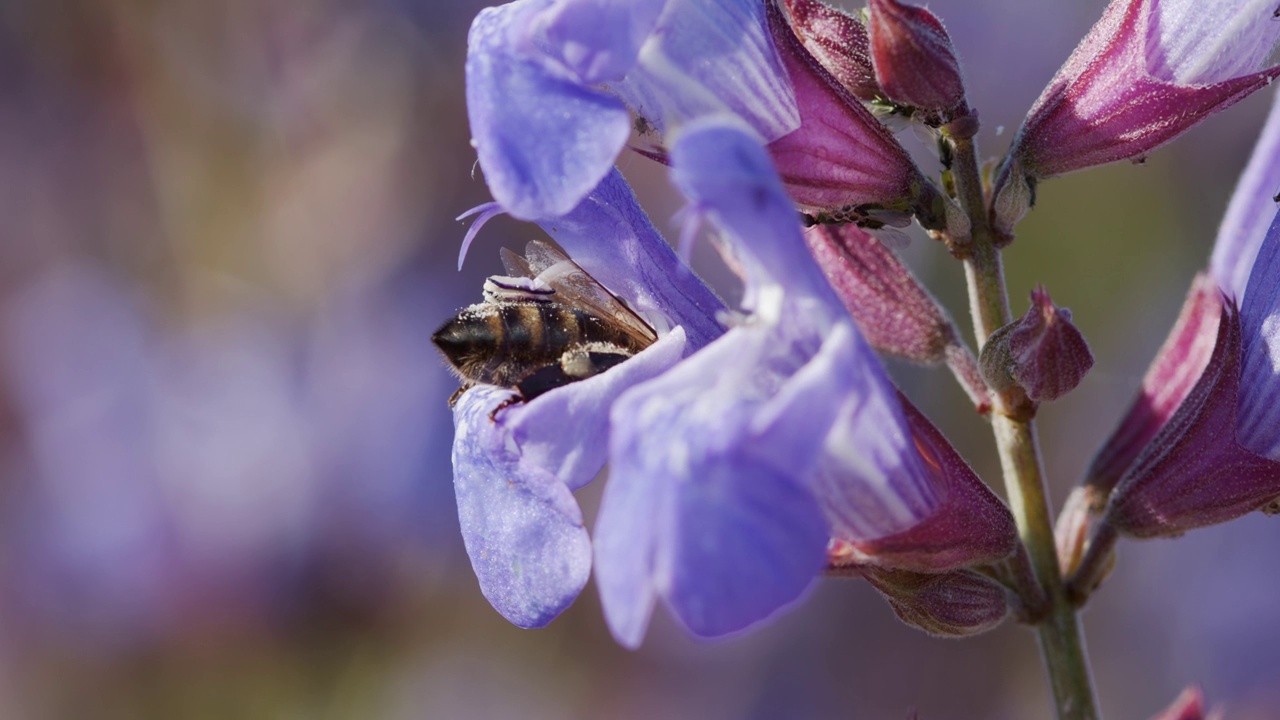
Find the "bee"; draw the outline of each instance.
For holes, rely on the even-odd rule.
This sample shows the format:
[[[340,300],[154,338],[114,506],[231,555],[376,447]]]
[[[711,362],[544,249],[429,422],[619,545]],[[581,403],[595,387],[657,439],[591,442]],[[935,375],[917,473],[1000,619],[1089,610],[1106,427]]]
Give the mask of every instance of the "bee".
[[[512,388],[517,395],[492,410],[491,419],[506,406],[532,399],[555,388],[605,372],[648,347],[658,339],[655,330],[555,246],[535,239],[528,244],[523,258],[504,248],[501,255],[508,276],[489,276],[483,288],[484,301],[465,308],[433,334],[432,340],[463,384],[449,401],[451,408],[462,393],[477,383]]]

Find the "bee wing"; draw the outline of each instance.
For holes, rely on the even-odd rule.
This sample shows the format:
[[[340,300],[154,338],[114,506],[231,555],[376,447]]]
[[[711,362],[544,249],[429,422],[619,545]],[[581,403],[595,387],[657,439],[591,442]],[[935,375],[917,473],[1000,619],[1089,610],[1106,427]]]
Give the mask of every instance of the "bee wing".
[[[554,300],[565,305],[585,307],[600,317],[615,319],[637,340],[645,344],[651,343],[657,339],[656,332],[634,312],[593,278],[559,249],[543,241],[533,240],[528,243],[524,260],[510,252],[511,259],[504,253],[504,264],[518,261],[537,275],[530,275],[555,290]],[[507,264],[508,272],[514,272],[512,265]]]
[[[507,274],[514,277],[524,277],[533,278],[537,276],[538,272],[534,270],[524,258],[509,249],[504,247],[500,251],[501,259]]]

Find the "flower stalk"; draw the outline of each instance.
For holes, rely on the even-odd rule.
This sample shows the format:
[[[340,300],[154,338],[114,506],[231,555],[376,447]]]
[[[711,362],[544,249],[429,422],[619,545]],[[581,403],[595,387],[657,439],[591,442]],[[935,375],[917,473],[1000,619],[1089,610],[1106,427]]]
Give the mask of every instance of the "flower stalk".
[[[1048,673],[1059,720],[1093,720],[1100,717],[1076,608],[1068,598],[1060,570],[1034,422],[1034,407],[1018,387],[995,394],[992,421],[1005,481],[1008,501],[1047,605],[1037,629],[1044,662]],[[999,246],[991,226],[973,138],[953,138],[953,171],[958,201],[972,219],[971,238],[967,244],[951,243],[953,251],[963,260],[976,339],[980,348],[995,330],[1011,321]]]

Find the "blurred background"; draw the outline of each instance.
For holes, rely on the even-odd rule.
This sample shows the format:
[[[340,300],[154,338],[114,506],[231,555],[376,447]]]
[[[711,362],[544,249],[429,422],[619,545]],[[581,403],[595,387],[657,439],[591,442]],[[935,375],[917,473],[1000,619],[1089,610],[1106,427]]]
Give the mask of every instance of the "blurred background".
[[[0,718],[902,718],[914,707],[922,719],[1049,717],[1047,695],[1032,633],[1012,623],[971,641],[935,640],[901,625],[865,584],[823,581],[799,607],[749,636],[706,644],[688,638],[660,613],[640,652],[613,645],[592,589],[545,631],[518,631],[482,600],[458,536],[449,461],[452,426],[445,400],[455,387],[429,343],[429,334],[459,307],[478,300],[481,278],[498,271],[496,249],[538,236],[537,228],[500,219],[484,230],[462,274],[454,266],[464,227],[452,218],[489,198],[469,147],[462,85],[466,29],[482,3],[393,0],[6,0],[0,7]],[[1260,95],[1213,119],[1139,168],[1126,164],[1047,182],[1007,259],[1016,313],[1037,281],[1074,312],[1099,361],[1078,392],[1042,411],[1042,430],[1055,500],[1063,498],[1128,402],[1176,314],[1193,272],[1205,264],[1214,230],[1271,99]],[[1104,708],[1112,718],[1147,718],[1194,681],[1235,720],[1275,717],[1280,698],[1280,576],[1274,570],[1280,523],[1258,515],[1172,541],[1122,544],[1119,570],[1090,606],[1085,622]],[[932,0],[965,61],[971,102],[982,111],[984,152],[999,155],[1031,102],[1100,11],[1102,1]],[[1000,484],[989,433],[944,371],[892,365],[893,372],[985,478]],[[920,238],[905,255],[966,327],[960,266]],[[659,227],[669,230],[679,205],[660,168],[635,155],[621,160]],[[723,274],[701,249],[697,259],[708,278]],[[590,514],[600,491],[590,487],[581,498]]]

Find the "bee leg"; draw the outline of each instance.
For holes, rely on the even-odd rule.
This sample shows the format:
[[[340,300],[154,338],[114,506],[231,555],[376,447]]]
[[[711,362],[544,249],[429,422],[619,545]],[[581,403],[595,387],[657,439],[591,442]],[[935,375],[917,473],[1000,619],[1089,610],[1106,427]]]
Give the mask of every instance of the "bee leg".
[[[526,376],[514,385],[523,400],[531,400],[544,393],[556,388],[569,384],[581,378],[570,375],[559,365],[548,365]]]
[[[546,366],[526,376],[515,384],[514,388],[518,394],[502,403],[491,412],[490,418],[495,421],[498,412],[512,405],[531,400],[551,390],[601,373],[631,357],[629,353],[622,351],[588,351],[581,349],[568,350],[563,356],[559,364]]]
[[[471,384],[464,384],[455,391],[450,397],[447,402],[449,407],[453,408],[463,393],[475,385]]]
[[[513,396],[505,400],[497,406],[490,412],[489,417],[492,422],[497,422],[497,414],[502,410],[508,407],[524,402],[525,398],[520,395],[513,395]]]

